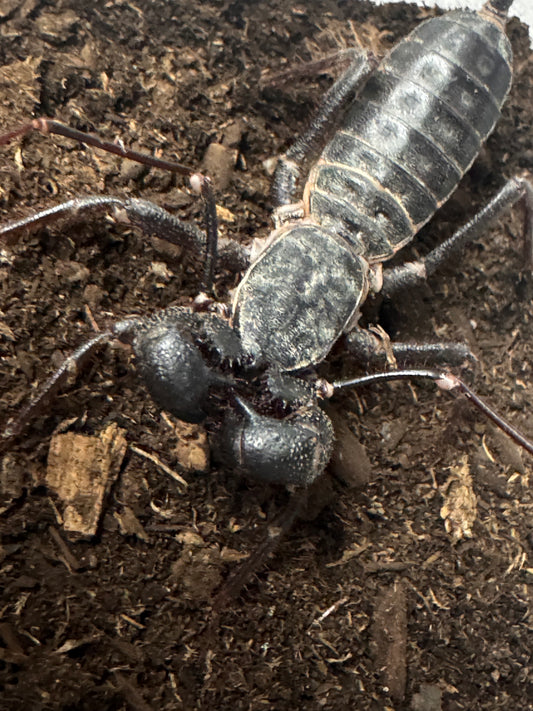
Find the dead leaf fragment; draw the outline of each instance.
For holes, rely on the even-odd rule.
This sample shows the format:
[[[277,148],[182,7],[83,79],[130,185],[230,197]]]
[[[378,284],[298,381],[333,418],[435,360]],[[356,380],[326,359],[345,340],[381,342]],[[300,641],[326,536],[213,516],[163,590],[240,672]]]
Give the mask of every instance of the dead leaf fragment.
[[[173,563],[171,569],[172,576],[176,581],[184,598],[201,602],[209,600],[216,588],[221,584],[222,576],[223,560],[218,546],[208,545],[196,532],[183,532],[178,538],[184,545],[180,555]]]
[[[181,466],[186,471],[191,472],[195,471],[202,472],[207,471],[209,464],[209,447],[206,430],[200,425],[186,423],[174,420],[172,423],[173,428],[178,438],[178,442],[172,449],[172,453]]]
[[[29,57],[22,61],[17,61],[0,68],[0,90],[2,97],[3,107],[12,113],[15,126],[17,117],[26,118],[31,114],[34,107],[39,98],[38,68],[42,60],[42,57]]]
[[[36,21],[36,25],[41,36],[44,40],[53,44],[64,43],[70,34],[74,33],[79,20],[77,13],[73,10],[62,8],[60,11],[41,12]]]
[[[238,154],[236,150],[229,148],[224,145],[217,143],[211,143],[208,147],[205,154],[203,162],[203,170],[209,175],[217,189],[221,191],[227,188],[233,175]]]
[[[87,436],[71,433],[56,435],[51,442],[48,457],[46,483],[64,503],[63,516],[63,526],[67,531],[84,536],[95,535],[101,513],[104,499],[117,475],[127,446],[123,430],[112,423],[99,436]]]
[[[120,531],[122,535],[134,535],[141,540],[148,543],[149,538],[141,523],[135,515],[134,511],[128,506],[124,506],[122,512],[115,512],[114,516],[118,523]]]
[[[227,223],[235,223],[237,218],[236,218],[235,214],[228,209],[223,206],[216,204],[216,211],[217,217],[220,222]]]
[[[332,473],[342,481],[347,487],[363,488],[369,483],[372,470],[372,466],[364,447],[350,428],[344,419],[334,408],[330,407],[327,411],[333,423],[335,432],[335,448],[330,466]]]
[[[476,497],[472,487],[472,479],[467,459],[465,456],[458,467],[451,468],[452,473],[441,489],[444,503],[440,510],[440,514],[445,523],[446,532],[451,534],[453,544],[465,537],[472,538],[472,525],[476,519],[477,511]]]
[[[442,691],[438,686],[433,684],[432,685],[422,683],[420,686],[419,692],[413,695],[411,702],[411,707],[412,711],[442,711]]]

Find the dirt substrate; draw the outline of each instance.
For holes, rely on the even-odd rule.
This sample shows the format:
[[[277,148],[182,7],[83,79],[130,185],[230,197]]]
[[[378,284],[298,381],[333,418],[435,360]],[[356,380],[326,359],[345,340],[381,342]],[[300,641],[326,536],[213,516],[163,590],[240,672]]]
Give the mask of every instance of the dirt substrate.
[[[420,383],[368,388],[338,399],[335,410],[365,448],[350,464],[357,477],[370,476],[366,487],[325,477],[314,513],[299,521],[242,592],[222,606],[216,593],[240,560],[254,553],[267,534],[267,524],[288,506],[285,492],[250,484],[213,463],[202,473],[183,472],[187,457],[201,455],[197,431],[186,436],[151,402],[136,376],[128,349],[102,351],[10,448],[1,471],[0,709],[10,710],[332,709],[432,711],[533,709],[533,554],[531,461],[464,402]],[[222,232],[246,242],[269,231],[271,159],[287,148],[332,78],[326,75],[294,78],[284,87],[260,81],[262,72],[298,67],[358,38],[381,52],[431,12],[403,4],[377,9],[366,3],[322,0],[304,3],[140,0],[136,2],[4,0],[0,9],[0,132],[43,114],[147,152],[154,152],[215,173]],[[116,319],[190,301],[198,289],[197,262],[103,216],[41,228],[4,250],[0,267],[1,421],[19,412],[30,394],[72,350]],[[533,289],[521,252],[519,208],[426,286],[381,307],[381,322],[396,340],[465,340],[478,358],[469,382],[531,438]],[[201,208],[181,181],[64,140],[31,135],[1,151],[0,208],[3,223],[75,196],[91,194],[133,195],[153,200],[190,220],[200,220]],[[477,164],[441,215],[401,257],[426,253],[493,195],[503,178],[533,168],[533,67],[525,28],[514,19],[508,28],[515,52],[515,83],[501,121]],[[82,539],[67,535],[66,494],[45,476],[49,447],[58,431],[108,438],[111,423],[124,431],[113,479],[100,484],[105,495],[95,537]],[[336,351],[324,373],[333,378],[362,371]],[[217,292],[223,299],[236,281],[221,274]],[[185,476],[186,489],[159,465]],[[61,476],[61,458],[54,457],[56,478]]]

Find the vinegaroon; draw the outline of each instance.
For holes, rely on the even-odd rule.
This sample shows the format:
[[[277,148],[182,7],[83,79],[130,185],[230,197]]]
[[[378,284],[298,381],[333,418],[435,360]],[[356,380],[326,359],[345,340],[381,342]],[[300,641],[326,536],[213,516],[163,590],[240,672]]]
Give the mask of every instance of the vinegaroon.
[[[486,228],[487,224],[520,200],[525,206],[524,240],[530,263],[533,249],[533,186],[524,178],[512,177],[477,215],[420,261],[382,270],[382,264],[409,242],[456,188],[496,124],[512,81],[512,52],[505,32],[506,14],[513,0],[489,0],[480,12],[456,11],[424,21],[378,64],[372,56],[355,51],[350,66],[326,94],[311,125],[280,160],[273,184],[276,226],[257,257],[234,240],[218,245],[215,201],[209,180],[177,163],[143,155],[48,119],[38,119],[0,137],[0,145],[36,130],[65,136],[136,161],[185,174],[204,200],[206,232],[145,200],[98,196],[74,199],[2,227],[1,239],[72,213],[115,211],[147,233],[205,254],[203,293],[189,308],[170,307],[151,315],[121,320],[80,347],[69,357],[1,436],[0,450],[6,450],[73,372],[103,345],[114,340],[132,344],[140,372],[154,401],[187,423],[204,421],[221,438],[228,463],[255,479],[306,487],[324,472],[334,445],[333,427],[319,401],[343,388],[384,380],[417,377],[433,379],[444,388],[459,389],[507,433],[533,454],[533,444],[495,413],[458,378],[441,367],[393,370],[330,384],[316,378],[313,371],[342,337],[349,353],[368,364],[383,362],[383,344],[373,332],[359,327],[360,308],[370,292],[392,296],[401,289],[418,285]],[[391,342],[387,347],[391,356],[458,365],[470,355],[467,347],[458,343],[405,344]],[[244,273],[230,307],[217,304],[209,297],[217,263]],[[305,183],[302,201],[293,202],[301,162],[320,153]]]

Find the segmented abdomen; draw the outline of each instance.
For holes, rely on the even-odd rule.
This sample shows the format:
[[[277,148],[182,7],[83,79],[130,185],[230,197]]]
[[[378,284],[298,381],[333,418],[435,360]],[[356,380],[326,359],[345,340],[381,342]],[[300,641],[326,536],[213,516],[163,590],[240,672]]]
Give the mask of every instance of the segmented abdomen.
[[[342,128],[338,130],[311,172],[304,196],[309,214],[327,229],[351,243],[355,251],[373,262],[386,259],[408,242],[449,196],[472,163],[500,115],[500,108],[510,88],[512,52],[503,28],[475,13],[456,11],[424,22],[396,46],[372,75],[349,110]]]

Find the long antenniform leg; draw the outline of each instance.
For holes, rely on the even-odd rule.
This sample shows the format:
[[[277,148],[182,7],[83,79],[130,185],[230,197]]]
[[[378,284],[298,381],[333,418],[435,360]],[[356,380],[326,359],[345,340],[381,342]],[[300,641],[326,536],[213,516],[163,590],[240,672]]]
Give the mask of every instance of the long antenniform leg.
[[[205,235],[193,225],[183,222],[155,204],[140,200],[121,200],[96,196],[68,201],[56,207],[7,225],[0,232],[0,239],[6,239],[26,228],[53,221],[66,214],[86,210],[95,210],[113,207],[123,208],[131,221],[139,226],[146,232],[155,234],[162,239],[181,245],[193,246],[205,255],[202,289],[209,293],[212,288],[218,248],[218,229],[215,198],[212,185],[209,178],[179,163],[162,159],[128,149],[122,144],[106,141],[96,136],[80,131],[48,118],[38,118],[16,129],[0,136],[0,145],[6,145],[15,139],[36,131],[48,134],[56,134],[145,165],[176,173],[188,177],[193,190],[202,197],[204,207]],[[237,255],[238,249],[234,244],[226,251],[231,252],[231,261],[239,264],[237,272],[247,260],[246,255]]]
[[[0,454],[7,450],[12,443],[23,431],[29,422],[40,414],[46,406],[67,383],[70,379],[74,379],[81,368],[101,347],[117,337],[110,331],[99,334],[81,346],[68,357],[46,382],[39,391],[22,410],[6,427],[0,438]]]
[[[439,388],[448,391],[456,390],[464,394],[473,404],[477,408],[499,428],[504,432],[514,441],[526,450],[529,454],[533,455],[533,442],[526,437],[518,430],[501,416],[480,397],[462,380],[453,374],[433,369],[414,369],[395,370],[363,376],[351,379],[336,381],[330,384],[322,382],[321,386],[324,390],[325,395],[329,397],[339,390],[354,387],[358,387],[374,383],[415,378],[429,379],[435,382]]]
[[[413,378],[430,379],[440,388],[447,391],[458,391],[463,394],[487,417],[500,429],[533,456],[533,442],[526,437],[502,417],[480,397],[462,380],[453,374],[435,369],[413,368],[378,373],[329,383],[323,380],[317,382],[318,391],[323,397],[330,398],[337,392],[344,389],[365,386],[371,384],[396,380],[409,380]],[[231,600],[236,598],[254,573],[261,568],[276,551],[281,540],[290,530],[305,506],[309,490],[294,493],[285,511],[271,524],[269,534],[258,549],[234,571],[220,589],[215,599],[214,612],[218,615]]]

